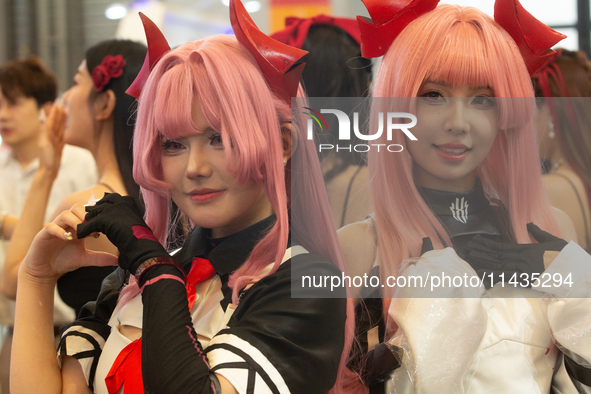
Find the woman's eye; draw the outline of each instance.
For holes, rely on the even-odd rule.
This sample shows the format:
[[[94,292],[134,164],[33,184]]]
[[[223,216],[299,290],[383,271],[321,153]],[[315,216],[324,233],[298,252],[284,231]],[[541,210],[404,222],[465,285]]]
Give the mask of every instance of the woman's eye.
[[[184,149],[184,147],[181,143],[174,140],[172,140],[164,139],[162,142],[162,146],[163,150],[172,152],[177,151]]]
[[[223,145],[222,138],[221,134],[217,133],[215,133],[208,137],[210,141],[210,145],[215,146],[219,146]]]
[[[437,102],[443,100],[443,96],[440,92],[436,91],[428,91],[426,92],[421,94],[420,97],[425,99],[428,101],[433,102]]]
[[[493,98],[485,96],[478,96],[474,98],[472,102],[473,104],[482,108],[490,108],[495,106],[496,102]]]

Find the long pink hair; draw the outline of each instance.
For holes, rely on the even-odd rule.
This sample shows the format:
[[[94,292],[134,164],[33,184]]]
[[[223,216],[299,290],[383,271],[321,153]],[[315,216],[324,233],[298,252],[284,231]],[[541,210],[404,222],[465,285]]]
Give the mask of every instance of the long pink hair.
[[[299,214],[297,223],[305,223],[305,231],[297,231],[298,242],[310,252],[320,254],[331,260],[343,271],[344,265],[330,211],[313,142],[305,140],[304,120],[292,118],[290,106],[272,93],[252,56],[231,36],[216,36],[200,41],[187,43],[163,56],[151,73],[140,97],[134,143],[134,177],[141,188],[146,207],[146,222],[160,241],[165,245],[170,228],[170,208],[169,185],[162,181],[161,152],[161,135],[171,138],[199,132],[192,121],[192,106],[195,99],[199,100],[205,117],[210,125],[221,133],[227,160],[227,168],[235,177],[238,184],[251,180],[263,184],[277,218],[276,223],[255,246],[246,262],[230,276],[229,285],[233,290],[233,303],[239,303],[238,292],[247,285],[261,278],[259,271],[274,261],[274,266],[267,275],[276,272],[286,251],[290,229],[289,208]],[[291,159],[306,165],[306,176],[290,177],[291,161],[284,167],[280,123],[292,121],[292,139],[296,147]],[[352,341],[354,323],[352,307],[348,301],[345,340],[337,381],[331,392],[336,393],[345,392],[346,361]],[[137,284],[131,283],[122,293],[120,302],[124,303],[137,293]],[[301,87],[298,94],[304,96]]]
[[[501,201],[508,212],[513,232],[518,243],[536,242],[528,235],[526,224],[531,221],[552,234],[561,235],[543,188],[535,133],[532,120],[535,110],[534,94],[529,75],[516,44],[506,32],[488,16],[474,8],[449,5],[443,5],[418,18],[406,27],[393,43],[381,63],[375,83],[374,97],[415,97],[424,80],[439,81],[455,86],[467,83],[474,87],[487,86],[492,88],[496,97],[499,114],[498,135],[486,158],[476,170],[488,195]],[[412,173],[413,160],[407,150],[405,136],[401,133],[393,133],[393,140],[379,142],[399,144],[406,148],[400,153],[369,152],[372,199],[377,225],[379,259],[382,277],[396,276],[403,260],[419,255],[423,237],[430,237],[436,249],[453,245],[444,228],[421,197],[414,183]],[[407,112],[414,112],[414,100],[407,100]]]

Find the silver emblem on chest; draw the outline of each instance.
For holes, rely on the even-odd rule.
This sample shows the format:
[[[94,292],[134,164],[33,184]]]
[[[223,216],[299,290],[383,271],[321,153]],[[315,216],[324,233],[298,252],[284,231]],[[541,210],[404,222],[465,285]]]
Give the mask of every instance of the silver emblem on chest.
[[[452,201],[450,208],[454,219],[462,223],[466,224],[468,217],[468,204],[464,197],[460,198],[462,199],[456,198],[455,205]]]

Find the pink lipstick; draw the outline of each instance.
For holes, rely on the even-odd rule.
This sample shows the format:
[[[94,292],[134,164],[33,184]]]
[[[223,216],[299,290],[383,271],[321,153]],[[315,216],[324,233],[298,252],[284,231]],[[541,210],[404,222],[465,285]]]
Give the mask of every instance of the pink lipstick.
[[[205,189],[196,189],[188,193],[188,194],[193,202],[200,204],[211,202],[219,197],[223,194],[225,190]]]
[[[444,160],[450,162],[459,162],[465,159],[468,153],[471,149],[465,145],[461,143],[447,143],[440,145],[435,145],[437,154]]]

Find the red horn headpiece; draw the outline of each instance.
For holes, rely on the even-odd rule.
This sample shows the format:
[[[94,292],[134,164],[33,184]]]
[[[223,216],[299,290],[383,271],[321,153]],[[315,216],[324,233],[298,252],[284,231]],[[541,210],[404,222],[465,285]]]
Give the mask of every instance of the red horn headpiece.
[[[567,36],[552,29],[532,16],[529,12],[525,10],[518,0],[496,0],[494,8],[494,19],[502,28],[508,32],[516,43],[525,62],[528,70],[531,76],[539,69],[551,61],[555,58],[556,51],[549,49]]]
[[[148,50],[142,67],[135,80],[126,91],[126,93],[138,99],[143,88],[148,78],[150,73],[156,64],[164,54],[170,51],[170,47],[164,36],[155,23],[151,21],[148,17],[141,12],[138,13],[142,21],[146,35]]]
[[[361,38],[361,53],[363,57],[370,58],[383,56],[386,52],[394,40],[407,25],[423,14],[436,8],[439,0],[392,0],[388,1],[380,0],[362,0],[370,15],[371,19],[357,15],[357,20]]]
[[[301,75],[305,63],[296,63],[308,52],[282,43],[271,38],[259,30],[250,17],[240,0],[230,0],[230,20],[237,39],[253,56],[266,79],[272,91],[290,105],[291,98],[296,96]]]
[[[357,18],[361,35],[362,57],[378,57],[384,55],[393,41],[407,25],[423,14],[434,9],[440,0],[363,0],[372,20],[359,16]],[[524,9],[518,0],[495,0],[494,17],[496,22],[507,31],[516,43],[531,75],[540,68],[552,60],[556,52],[549,49],[554,45],[566,37],[540,22]]]

